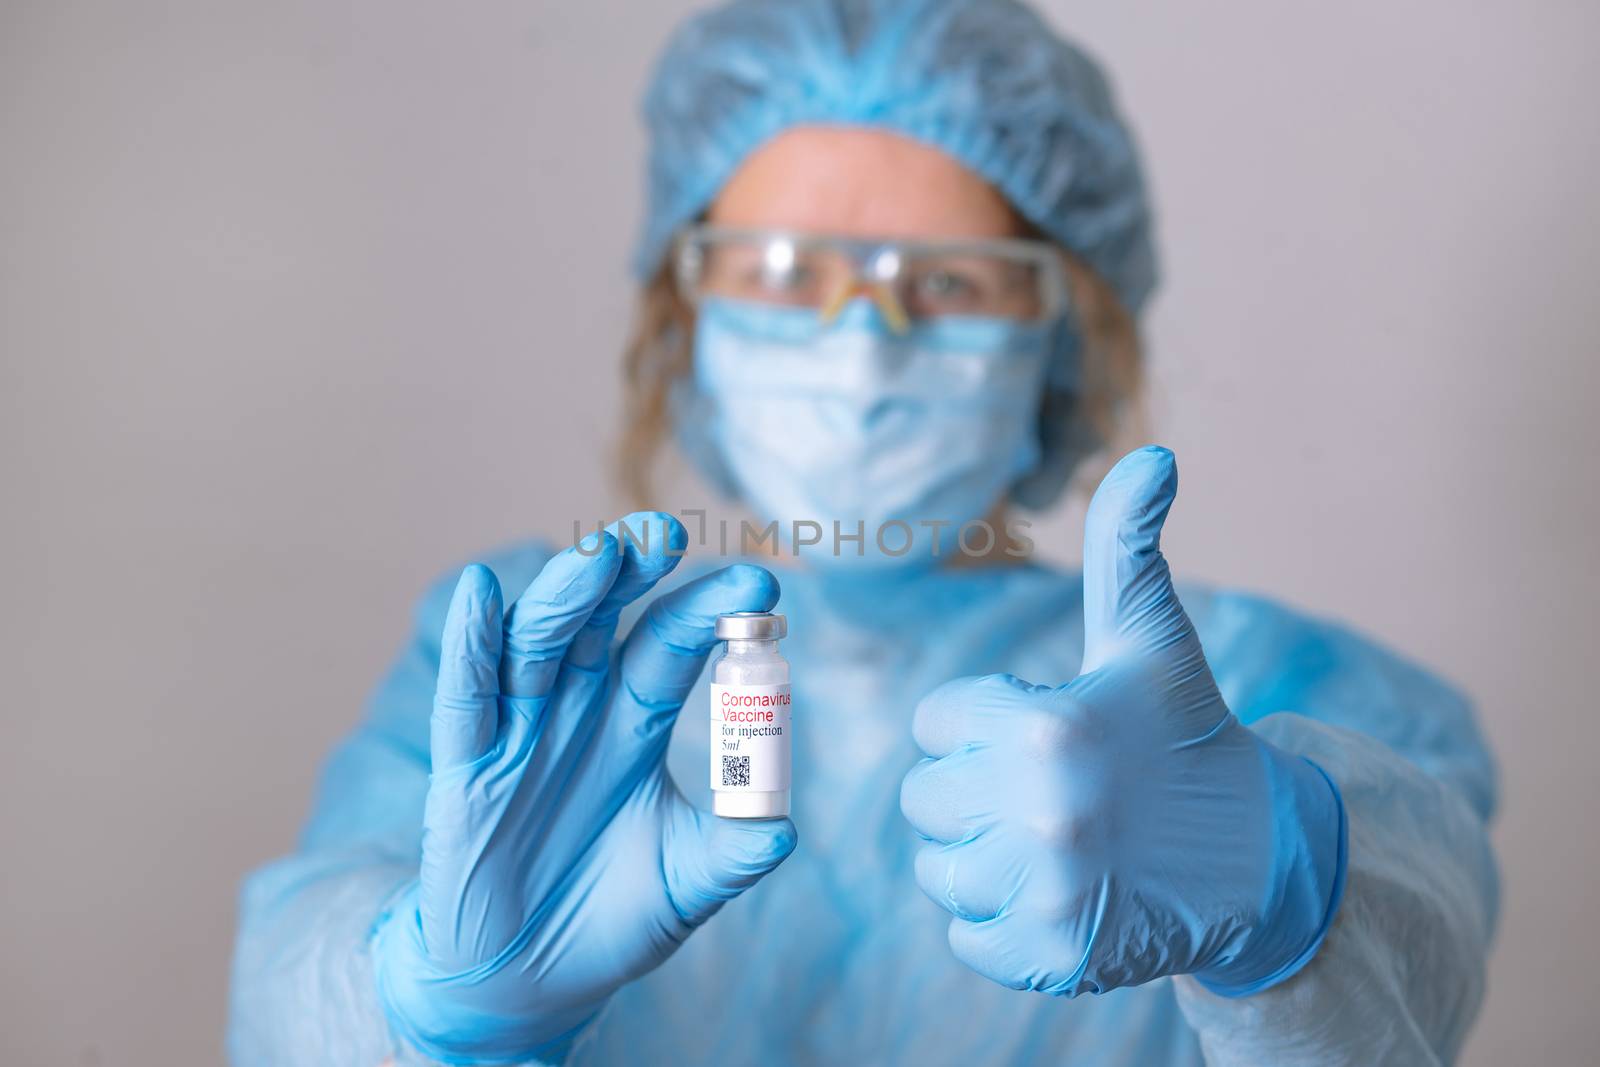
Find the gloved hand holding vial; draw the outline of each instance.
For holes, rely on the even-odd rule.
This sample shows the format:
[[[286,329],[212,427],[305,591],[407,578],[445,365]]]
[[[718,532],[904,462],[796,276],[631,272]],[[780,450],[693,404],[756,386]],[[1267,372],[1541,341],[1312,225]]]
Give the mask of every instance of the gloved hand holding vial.
[[[462,572],[446,616],[431,725],[432,775],[424,810],[420,877],[387,906],[373,941],[377,978],[391,1026],[432,1057],[456,1063],[467,1052],[485,1061],[529,1057],[556,1059],[617,988],[660,965],[704,920],[787,858],[797,840],[789,819],[721,820],[689,804],[665,769],[663,757],[679,711],[713,647],[719,616],[748,611],[781,629],[782,618],[764,614],[778,599],[777,581],[765,569],[745,564],[715,570],[655,599],[613,656],[613,637],[621,610],[647,593],[677,565],[688,539],[682,524],[662,513],[637,513],[552,558],[506,613],[495,573],[478,564]],[[750,811],[781,817],[787,810],[787,792],[749,795]],[[619,532],[653,530],[647,547]]]

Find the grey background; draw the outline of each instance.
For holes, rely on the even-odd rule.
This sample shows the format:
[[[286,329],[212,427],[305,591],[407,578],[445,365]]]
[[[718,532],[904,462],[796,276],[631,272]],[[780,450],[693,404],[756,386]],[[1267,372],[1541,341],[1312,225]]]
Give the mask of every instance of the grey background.
[[[674,3],[4,2],[0,7],[0,554],[6,610],[0,614],[0,1016],[7,1063],[194,1064],[218,1060],[236,883],[246,869],[289,847],[323,753],[357,718],[366,691],[408,628],[408,606],[426,579],[487,546],[615,511],[602,469],[617,423],[617,354],[631,296],[623,267],[638,204],[641,141],[633,108],[647,62],[684,5]],[[1489,1003],[1468,1049],[1470,1064],[1587,1062],[1600,1036],[1592,995],[1596,846],[1595,569],[1597,233],[1596,6],[1579,2],[1165,2],[1050,5],[1111,67],[1144,141],[1159,203],[1168,280],[1149,320],[1156,436],[1179,452],[1184,484],[1167,543],[1182,576],[1255,587],[1358,625],[1457,679],[1477,697],[1504,768],[1504,806],[1495,831],[1506,880]],[[1075,556],[1077,507],[1064,508],[1038,538],[1053,556]]]

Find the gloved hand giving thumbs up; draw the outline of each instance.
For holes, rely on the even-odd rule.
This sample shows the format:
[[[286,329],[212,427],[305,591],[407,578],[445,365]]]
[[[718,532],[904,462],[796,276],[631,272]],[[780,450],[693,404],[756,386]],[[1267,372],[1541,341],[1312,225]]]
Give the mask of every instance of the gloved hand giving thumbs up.
[[[559,1059],[573,1036],[618,987],[659,965],[718,908],[778,865],[794,849],[796,832],[789,820],[719,820],[687,803],[662,763],[673,723],[709,652],[718,613],[769,610],[778,598],[777,582],[766,570],[745,564],[713,572],[655,600],[614,655],[612,638],[620,612],[670,572],[688,539],[680,523],[661,513],[644,513],[623,520],[636,537],[649,527],[649,548],[607,531],[553,558],[506,614],[495,575],[478,565],[462,574],[446,618],[431,729],[432,776],[425,807],[420,876],[380,923],[374,945],[380,991],[393,1025],[426,1054],[453,1063]]]
[[[913,733],[927,756],[904,779],[901,808],[914,829],[931,840],[916,856],[916,881],[927,895],[954,915],[948,937],[957,958],[1002,985],[1068,996],[1135,985],[1168,975],[1190,974],[1219,995],[1241,996],[1283,981],[1309,962],[1330,926],[1342,892],[1347,848],[1343,806],[1335,786],[1315,764],[1267,743],[1233,716],[1222,699],[1159,548],[1159,534],[1177,489],[1173,454],[1152,446],[1127,455],[1096,492],[1087,516],[1084,558],[1085,651],[1081,675],[1064,685],[1033,685],[1006,674],[953,680],[928,695],[917,708]]]

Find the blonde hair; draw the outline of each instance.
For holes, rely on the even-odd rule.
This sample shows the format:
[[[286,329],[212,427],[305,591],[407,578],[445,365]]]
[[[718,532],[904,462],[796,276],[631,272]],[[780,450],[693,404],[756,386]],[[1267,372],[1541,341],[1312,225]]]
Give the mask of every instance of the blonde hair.
[[[1075,462],[1074,481],[1099,480],[1108,446],[1144,432],[1142,381],[1142,349],[1135,321],[1102,278],[1075,256],[1063,252],[1076,322],[1081,333],[1081,388],[1071,397],[1047,396],[1041,419],[1064,420],[1059,437],[1068,441]],[[632,507],[649,507],[655,461],[672,425],[668,398],[674,383],[692,370],[693,310],[679,294],[669,261],[662,266],[639,293],[623,358],[625,421],[616,456],[616,477]],[[1085,462],[1098,455],[1101,462]]]

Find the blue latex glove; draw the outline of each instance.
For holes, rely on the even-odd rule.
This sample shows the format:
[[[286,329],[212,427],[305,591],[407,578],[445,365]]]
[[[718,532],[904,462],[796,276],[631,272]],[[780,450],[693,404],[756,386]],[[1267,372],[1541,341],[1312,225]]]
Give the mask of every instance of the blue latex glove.
[[[615,657],[612,639],[620,611],[670,572],[688,539],[677,520],[653,512],[624,519],[632,531],[652,530],[649,551],[605,531],[551,559],[504,618],[497,578],[484,566],[468,567],[458,582],[445,624],[431,729],[433,771],[425,808],[420,878],[394,902],[374,934],[378,984],[392,1025],[426,1054],[454,1063],[558,1058],[615,989],[662,963],[698,925],[786,858],[797,841],[790,820],[730,821],[697,810],[684,799],[662,764],[675,718],[714,643],[713,620],[722,612],[771,610],[779,589],[769,572],[746,564],[714,572],[654,601]]]
[[[916,881],[927,895],[953,914],[948,941],[959,960],[1001,985],[1068,996],[1135,985],[1168,975],[1190,974],[1219,995],[1246,995],[1288,978],[1308,962],[1326,934],[1342,893],[1346,848],[1344,809],[1336,788],[1317,765],[1269,744],[1231,715],[1216,686],[1195,632],[1175,593],[1158,538],[1177,486],[1172,453],[1147,447],[1124,458],[1101,484],[1088,511],[1084,557],[1085,649],[1081,675],[1064,686],[1034,685],[1005,674],[959,679],[937,688],[918,705],[913,733],[928,756],[906,776],[901,809],[914,828],[932,841],[916,855]]]

